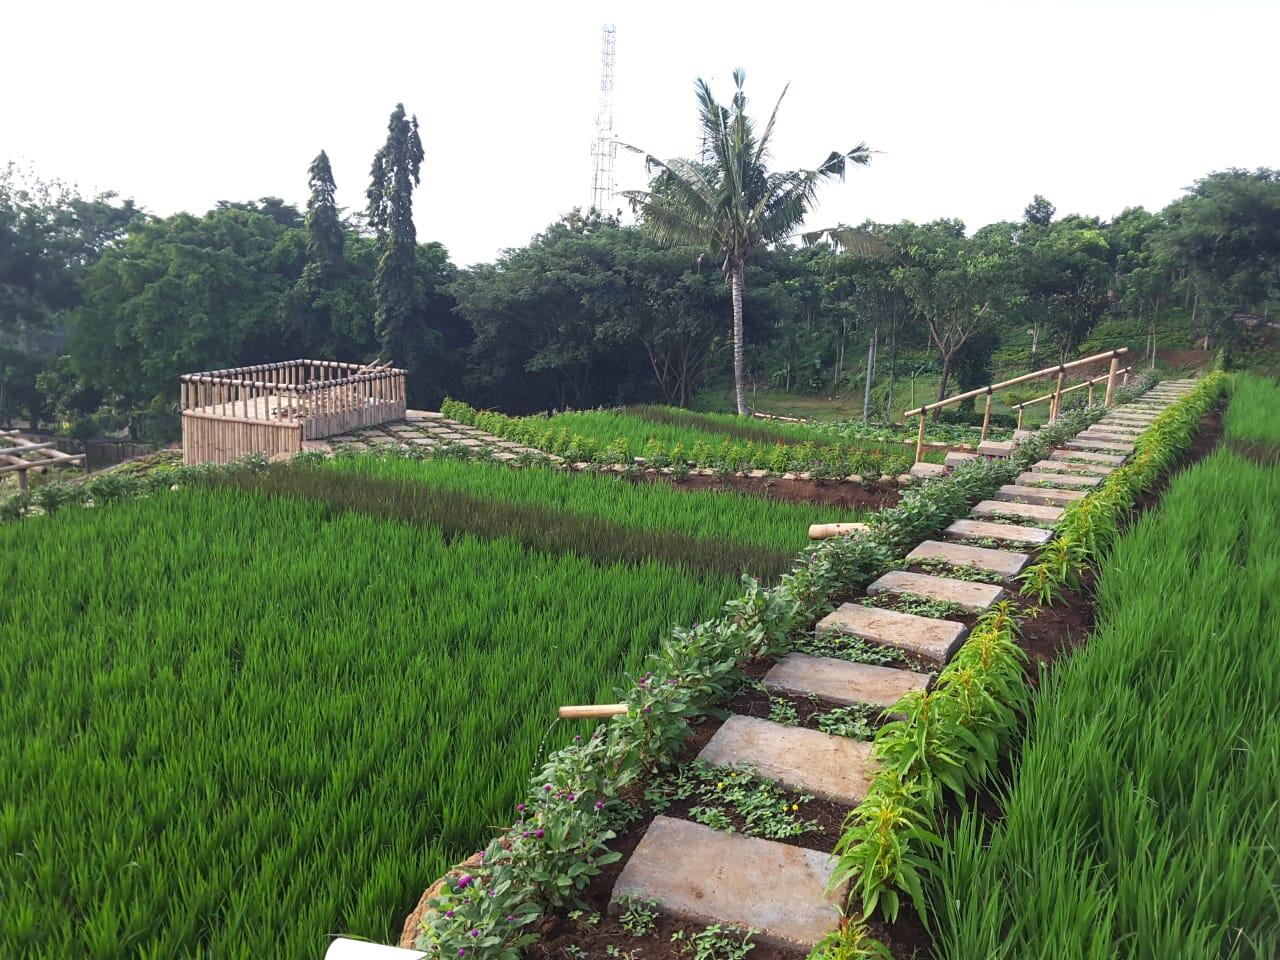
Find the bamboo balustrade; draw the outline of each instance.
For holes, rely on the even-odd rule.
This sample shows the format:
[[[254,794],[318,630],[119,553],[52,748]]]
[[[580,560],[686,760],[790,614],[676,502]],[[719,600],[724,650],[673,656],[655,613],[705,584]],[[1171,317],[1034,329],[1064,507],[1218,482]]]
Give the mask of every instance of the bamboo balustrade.
[[[1061,395],[1071,388],[1064,389],[1063,383],[1066,372],[1093,363],[1109,360],[1110,364],[1106,377],[1105,406],[1112,406],[1114,389],[1119,373],[1119,358],[1130,352],[1127,347],[1117,349],[1035,371],[952,396],[905,412],[904,417],[919,416],[919,424],[914,461],[919,462],[923,452],[927,416],[929,412],[982,396],[986,398],[981,438],[984,442],[988,435],[994,392],[1025,382],[1056,375],[1056,387],[1049,396],[1053,399],[1051,418],[1056,418],[1060,410]]]
[[[39,441],[25,436],[16,430],[0,430],[0,474],[16,473],[20,492],[29,489],[28,472],[33,469],[45,469],[49,467],[61,467],[84,464],[84,454],[70,455],[56,449],[53,441]]]
[[[300,452],[303,442],[403,418],[406,404],[406,371],[386,364],[361,364],[303,359],[182,375],[180,379],[184,461],[189,464],[206,462],[225,463],[255,451],[270,456]]]
[[[1017,411],[1017,429],[1022,430],[1023,424],[1024,408],[1046,401],[1050,401],[1049,421],[1056,420],[1061,412],[1059,408],[1062,396],[1081,389],[1088,389],[1087,404],[1092,405],[1094,401],[1094,385],[1108,379],[1108,375],[1101,375],[1064,388],[1059,392],[1055,391],[1011,406]],[[1134,367],[1130,366],[1118,371],[1122,384],[1127,384],[1129,376]]]

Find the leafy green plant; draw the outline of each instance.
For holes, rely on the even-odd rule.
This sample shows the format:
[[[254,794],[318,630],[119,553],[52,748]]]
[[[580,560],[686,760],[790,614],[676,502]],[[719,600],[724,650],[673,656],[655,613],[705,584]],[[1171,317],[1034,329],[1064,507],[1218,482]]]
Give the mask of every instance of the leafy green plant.
[[[892,960],[892,955],[887,946],[870,936],[868,925],[864,922],[848,917],[842,917],[836,930],[830,933],[810,952],[808,960]]]
[[[653,933],[657,928],[658,906],[657,901],[632,898],[628,898],[620,904],[618,920],[624,931],[633,936],[641,937]]]
[[[874,735],[873,721],[879,713],[875,708],[856,704],[832,709],[816,715],[811,719],[815,727],[822,732],[862,740],[871,740]]]
[[[693,960],[742,960],[756,947],[750,937],[757,932],[753,929],[741,930],[719,924],[712,924],[700,931],[686,935],[682,930],[672,935],[672,941],[681,943],[683,952]]]

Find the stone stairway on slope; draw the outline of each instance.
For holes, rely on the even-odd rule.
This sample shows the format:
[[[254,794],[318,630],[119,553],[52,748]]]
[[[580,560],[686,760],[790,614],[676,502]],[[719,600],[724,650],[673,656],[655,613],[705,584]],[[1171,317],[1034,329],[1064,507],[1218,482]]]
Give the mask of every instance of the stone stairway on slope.
[[[829,855],[793,845],[731,833],[679,818],[657,816],[615,881],[613,903],[634,899],[655,901],[663,912],[687,921],[754,927],[759,940],[779,946],[809,949],[837,926],[843,893],[825,889],[835,863]],[[953,521],[936,540],[925,540],[907,555],[908,565],[928,561],[975,566],[1008,582],[1031,561],[1030,551],[1047,542],[1067,503],[1084,496],[1133,452],[1135,439],[1165,407],[1191,390],[1192,381],[1171,381],[1108,414],[972,509],[970,518]],[[854,807],[864,795],[875,771],[870,743],[752,717],[733,715],[712,736],[698,757],[713,764],[750,769],[790,789]],[[933,675],[912,669],[856,663],[835,658],[792,653],[779,659],[761,681],[768,690],[795,696],[813,695],[831,702],[888,708],[908,691],[927,688]],[[961,644],[968,630],[963,622],[847,602],[818,622],[816,632],[834,631],[879,645],[941,668]],[[921,597],[954,605],[968,614],[982,613],[1006,594],[1001,584],[892,570],[866,587],[868,597]],[[1013,447],[1003,448],[984,452],[1008,457]]]

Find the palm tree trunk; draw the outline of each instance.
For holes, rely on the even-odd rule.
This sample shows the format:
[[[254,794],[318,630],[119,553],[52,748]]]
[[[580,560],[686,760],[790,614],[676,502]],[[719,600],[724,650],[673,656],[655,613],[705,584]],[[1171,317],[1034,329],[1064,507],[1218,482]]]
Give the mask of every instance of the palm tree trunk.
[[[731,265],[730,275],[733,317],[733,354],[736,403],[738,416],[746,416],[748,412],[745,388],[743,313],[744,267],[740,261]]]

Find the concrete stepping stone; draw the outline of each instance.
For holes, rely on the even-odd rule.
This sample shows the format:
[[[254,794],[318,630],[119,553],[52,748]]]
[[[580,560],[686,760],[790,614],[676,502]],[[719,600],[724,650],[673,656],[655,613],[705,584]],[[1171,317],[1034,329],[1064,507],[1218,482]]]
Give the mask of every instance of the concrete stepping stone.
[[[1007,457],[1011,455],[1016,445],[1013,441],[983,441],[978,445],[977,450],[978,455],[982,456],[997,457]]]
[[[859,663],[832,657],[822,657],[792,652],[782,658],[763,676],[762,683],[767,689],[799,696],[814,695],[842,705],[867,704],[885,708],[891,707],[906,693],[912,690],[924,690],[931,679],[930,675],[899,668]]]
[[[955,603],[967,611],[977,613],[983,611],[1004,596],[1005,590],[997,585],[902,571],[890,571],[879,578],[865,589],[869,596],[884,594],[912,594],[934,600]]]
[[[1124,425],[1132,425],[1136,427],[1144,427],[1149,426],[1156,418],[1124,413],[1117,413],[1107,418],[1106,422]]]
[[[979,455],[975,453],[970,453],[959,451],[953,451],[947,453],[943,464],[949,469],[954,469],[963,464],[973,460],[979,459]]]
[[[959,519],[954,521],[944,530],[944,534],[952,537],[974,539],[993,539],[999,541],[1037,545],[1047,543],[1052,537],[1052,531],[1041,528],[968,519]]]
[[[1114,468],[1105,465],[1046,459],[1035,462],[1030,469],[1042,473],[1075,474],[1088,476],[1103,477],[1113,472]]]
[[[1085,432],[1089,435],[1115,439],[1123,441],[1132,441],[1144,432],[1143,428],[1098,423]]]
[[[924,462],[919,462],[914,464],[909,471],[910,476],[921,479],[932,479],[945,476],[947,472],[947,467],[943,464],[939,464]]]
[[[725,721],[699,753],[698,759],[714,765],[750,770],[791,790],[853,806],[864,797],[877,767],[868,742],[748,716],[732,715]]]
[[[992,516],[1014,516],[1048,522],[1057,521],[1064,514],[1061,507],[996,500],[982,500],[971,511],[971,516],[977,518]]]
[[[960,566],[969,566],[999,574],[1007,579],[1019,573],[1030,560],[1029,554],[930,540],[921,543],[907,555],[906,560],[908,564],[926,561],[941,561]]]
[[[615,883],[610,904],[611,911],[627,899],[656,901],[664,914],[686,921],[705,924],[730,924],[759,931],[756,938],[774,946],[809,950],[838,925],[844,890],[825,891],[835,863],[829,854],[783,843],[719,831],[705,825],[660,815],[655,817]]]
[[[1125,457],[1112,454],[1073,449],[1061,450],[1053,450],[1049,455],[1049,460],[1077,460],[1089,463],[1117,466],[1123,464]]]
[[[1010,502],[1016,501],[1021,503],[1060,506],[1084,498],[1086,493],[1076,490],[1067,490],[1011,484],[1000,486],[992,497],[996,500]]]
[[[1070,449],[1099,450],[1120,453],[1131,453],[1135,448],[1135,444],[1101,439],[1094,439],[1082,434],[1074,439],[1067,441],[1062,445]]]
[[[1033,486],[1040,484],[1072,488],[1088,488],[1096,486],[1101,482],[1101,476],[1075,475],[1068,473],[1042,472],[1027,471],[1020,474],[1015,478],[1015,483],[1020,485]]]
[[[967,632],[967,626],[958,622],[927,617],[853,603],[845,603],[819,621],[815,628],[817,635],[833,632],[852,636],[944,664]]]

